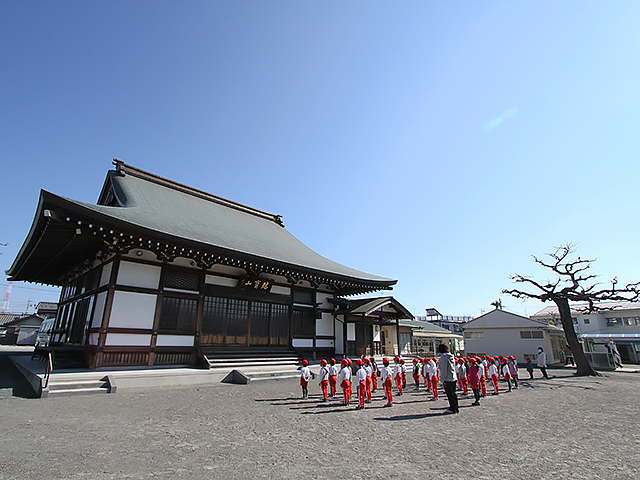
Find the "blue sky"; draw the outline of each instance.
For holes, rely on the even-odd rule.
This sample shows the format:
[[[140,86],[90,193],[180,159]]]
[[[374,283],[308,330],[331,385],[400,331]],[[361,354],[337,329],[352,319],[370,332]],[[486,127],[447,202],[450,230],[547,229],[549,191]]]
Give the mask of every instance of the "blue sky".
[[[3,185],[1,196],[0,267],[8,270],[30,228],[41,188],[79,200],[95,202],[113,158],[230,199],[282,215],[288,230],[322,255],[354,268],[399,280],[392,294],[416,315],[433,306],[446,314],[477,315],[500,297],[508,310],[531,315],[541,306],[500,295],[514,272],[548,278],[530,259],[572,241],[582,257],[598,258],[593,268],[605,282],[617,275],[621,283],[640,280],[637,222],[640,138],[640,3],[633,1],[406,1],[402,2],[356,1],[25,2],[8,0],[0,4],[0,92],[0,149]],[[55,301],[58,294],[34,285],[15,283],[9,309],[23,311],[29,301]],[[0,282],[2,298],[7,284],[5,275]]]

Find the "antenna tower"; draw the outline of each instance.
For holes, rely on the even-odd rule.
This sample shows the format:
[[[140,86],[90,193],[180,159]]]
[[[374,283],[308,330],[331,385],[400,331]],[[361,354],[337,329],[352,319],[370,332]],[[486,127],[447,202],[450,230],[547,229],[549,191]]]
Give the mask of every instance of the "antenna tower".
[[[9,304],[9,300],[12,288],[13,282],[14,281],[9,281],[5,295],[2,307],[2,313],[8,313]]]

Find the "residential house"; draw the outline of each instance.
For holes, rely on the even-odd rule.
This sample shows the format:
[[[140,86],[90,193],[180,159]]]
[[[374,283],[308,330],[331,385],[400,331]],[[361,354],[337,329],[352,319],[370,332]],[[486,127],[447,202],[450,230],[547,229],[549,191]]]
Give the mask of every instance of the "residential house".
[[[492,356],[503,355],[515,355],[518,362],[523,363],[528,356],[535,362],[538,347],[542,347],[547,354],[548,364],[561,363],[562,359],[562,350],[565,344],[564,331],[560,328],[547,322],[533,319],[500,309],[495,309],[464,324],[463,329],[467,355],[488,355]]]

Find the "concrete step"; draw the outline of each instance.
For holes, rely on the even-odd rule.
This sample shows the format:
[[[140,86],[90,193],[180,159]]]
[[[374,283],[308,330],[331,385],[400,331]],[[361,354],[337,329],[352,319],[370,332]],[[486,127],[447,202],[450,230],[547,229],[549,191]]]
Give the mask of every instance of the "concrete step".
[[[272,372],[250,373],[244,372],[248,378],[249,377],[251,381],[265,380],[276,379],[299,378],[300,374],[296,372]]]
[[[82,395],[105,394],[109,393],[109,389],[105,387],[97,387],[93,388],[79,388],[63,389],[59,389],[49,390],[48,397],[69,396]]]
[[[97,381],[50,381],[49,386],[49,391],[68,390],[82,390],[98,388],[108,388],[107,382],[102,380]]]

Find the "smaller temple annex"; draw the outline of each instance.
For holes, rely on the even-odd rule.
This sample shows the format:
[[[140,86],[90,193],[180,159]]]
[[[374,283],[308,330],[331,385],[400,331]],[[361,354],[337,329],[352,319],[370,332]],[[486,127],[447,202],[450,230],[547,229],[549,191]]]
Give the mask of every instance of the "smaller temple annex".
[[[117,159],[108,173],[96,205],[74,200],[42,190],[31,230],[8,272],[9,280],[33,282],[63,287],[51,340],[51,349],[81,351],[89,368],[191,364],[229,352],[260,356],[278,351],[308,357],[385,353],[380,334],[382,326],[398,325],[399,319],[414,317],[392,297],[384,296],[355,301],[348,297],[391,289],[397,280],[364,273],[329,260],[307,247],[285,229],[282,217],[237,203],[136,168]]]

